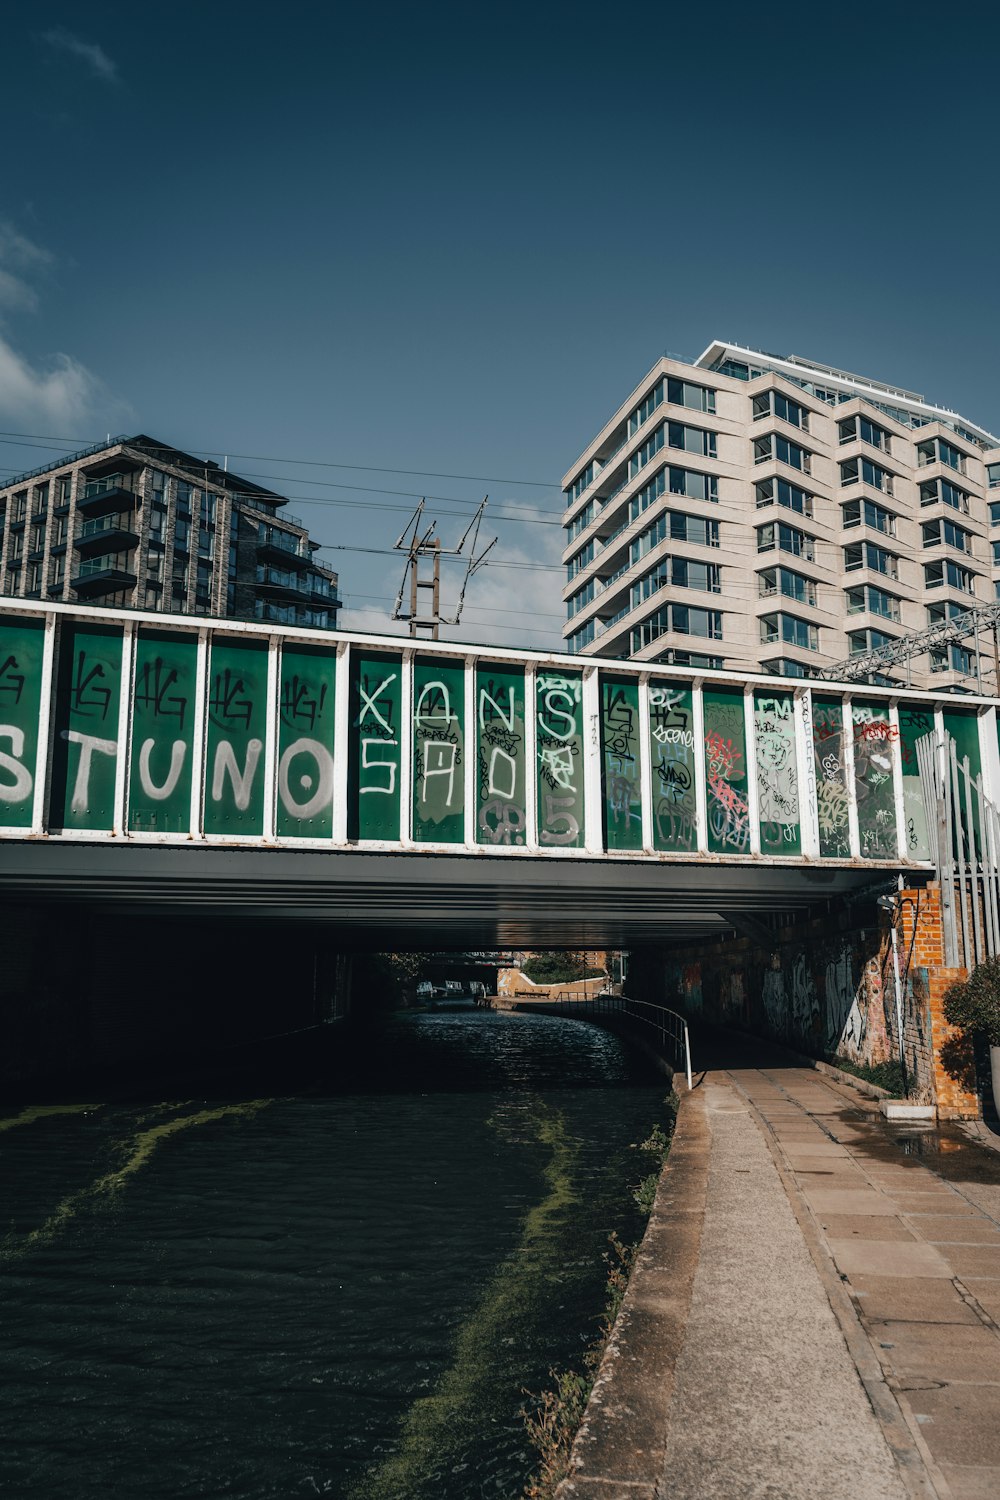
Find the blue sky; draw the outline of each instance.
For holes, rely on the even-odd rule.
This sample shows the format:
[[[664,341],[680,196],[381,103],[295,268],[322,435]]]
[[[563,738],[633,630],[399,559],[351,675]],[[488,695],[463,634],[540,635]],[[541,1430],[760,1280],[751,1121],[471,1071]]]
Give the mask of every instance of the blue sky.
[[[693,358],[715,337],[816,358],[901,384],[996,430],[999,425],[995,59],[999,26],[984,6],[852,5],[829,10],[721,3],[702,7],[329,7],[181,3],[93,4],[9,11],[5,28],[6,151],[0,169],[0,428],[40,443],[143,430],[195,452],[227,453],[238,472],[271,477],[319,540],[337,549],[391,547],[416,496],[429,493],[446,541],[487,491],[495,561],[472,582],[462,638],[555,645],[562,613],[559,570],[559,481],[564,469],[664,350]],[[341,573],[346,625],[383,626],[402,571],[397,557],[335,549],[324,555]],[[0,467],[12,471],[42,462],[53,449],[4,438]]]

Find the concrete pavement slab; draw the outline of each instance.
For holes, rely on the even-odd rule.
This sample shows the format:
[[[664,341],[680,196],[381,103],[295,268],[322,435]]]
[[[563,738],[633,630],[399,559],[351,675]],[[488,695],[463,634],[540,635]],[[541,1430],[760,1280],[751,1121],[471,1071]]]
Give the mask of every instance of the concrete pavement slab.
[[[938,1247],[941,1254],[945,1256],[954,1274],[964,1281],[969,1277],[995,1279],[1000,1283],[1000,1249],[986,1246],[945,1244]]]
[[[903,1221],[894,1215],[852,1215],[834,1214],[826,1215],[818,1214],[817,1218],[824,1233],[828,1239],[844,1240],[857,1237],[864,1240],[905,1241],[914,1242],[917,1236]]]
[[[804,1196],[815,1214],[855,1214],[868,1216],[879,1215],[894,1216],[899,1212],[893,1201],[872,1188],[830,1189],[824,1186],[813,1186],[800,1182]]]
[[[846,1275],[862,1274],[903,1277],[938,1277],[950,1279],[952,1274],[949,1264],[935,1247],[918,1242],[908,1243],[848,1240],[828,1240],[829,1247],[839,1270]]]
[[[1000,1286],[995,1279],[989,1280],[970,1277],[965,1277],[962,1283],[991,1319],[1000,1324]]]
[[[912,1322],[890,1321],[875,1326],[873,1333],[881,1349],[887,1352],[894,1372],[901,1377],[920,1376],[949,1383],[1000,1384],[1000,1335],[981,1324],[942,1324],[926,1325]]]
[[[1000,1248],[1000,1228],[991,1221],[971,1214],[954,1216],[944,1215],[934,1216],[925,1223],[916,1225],[922,1237],[929,1242],[937,1244],[958,1243],[981,1243]]]
[[[975,1216],[977,1209],[952,1190],[943,1184],[938,1187],[931,1188],[914,1193],[908,1191],[904,1193],[893,1192],[891,1200],[897,1205],[900,1211],[911,1217],[949,1216],[969,1214]]]
[[[875,1322],[886,1320],[906,1320],[930,1324],[947,1323],[980,1324],[976,1314],[963,1299],[950,1280],[938,1278],[904,1278],[856,1273],[851,1279],[850,1288],[865,1319]]]
[[[920,1426],[921,1435],[935,1458],[941,1462],[1000,1467],[1000,1386],[974,1386],[962,1384],[914,1392],[909,1399]]]
[[[952,1500],[996,1500],[1000,1493],[1000,1468],[953,1464],[941,1464],[941,1470],[952,1494]]]

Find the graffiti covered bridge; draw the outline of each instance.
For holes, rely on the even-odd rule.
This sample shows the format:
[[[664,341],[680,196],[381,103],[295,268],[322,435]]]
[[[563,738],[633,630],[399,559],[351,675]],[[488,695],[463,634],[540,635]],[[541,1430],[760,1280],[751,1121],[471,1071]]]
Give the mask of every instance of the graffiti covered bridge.
[[[929,731],[949,732],[995,799],[1000,783],[994,701],[846,687],[460,645],[185,619],[19,601],[0,604],[0,889],[105,905],[323,919],[384,945],[631,945],[724,930],[736,914],[807,907],[907,867],[929,868],[927,832],[914,744]]]

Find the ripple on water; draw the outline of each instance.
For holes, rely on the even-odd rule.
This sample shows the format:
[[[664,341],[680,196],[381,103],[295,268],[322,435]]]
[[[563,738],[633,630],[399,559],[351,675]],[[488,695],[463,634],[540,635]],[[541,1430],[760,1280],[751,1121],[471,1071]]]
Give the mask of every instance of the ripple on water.
[[[174,1497],[230,1495],[265,1500],[317,1492],[350,1500],[453,1500],[518,1494],[531,1461],[518,1412],[523,1390],[543,1387],[549,1366],[570,1362],[592,1332],[603,1301],[602,1254],[610,1229],[636,1229],[623,1183],[642,1174],[630,1147],[660,1115],[664,1089],[612,1035],[572,1022],[479,1013],[395,1017],[363,1060],[344,1056],[333,1078],[251,1112],[219,1114],[169,1134],[119,1188],[87,1191],[127,1161],[138,1134],[162,1122],[213,1110],[202,1101],[51,1115],[0,1133],[4,1220],[5,1335],[0,1360],[5,1399],[0,1422],[0,1490],[55,1500],[105,1500],[108,1494]],[[39,1225],[54,1221],[52,1234],[26,1242]]]

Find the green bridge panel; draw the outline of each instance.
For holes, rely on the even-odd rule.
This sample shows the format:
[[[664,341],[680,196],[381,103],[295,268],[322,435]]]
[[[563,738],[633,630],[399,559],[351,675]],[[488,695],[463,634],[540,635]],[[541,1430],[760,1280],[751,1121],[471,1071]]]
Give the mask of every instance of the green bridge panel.
[[[38,740],[44,637],[44,625],[40,619],[0,619],[0,827],[26,828],[31,827],[38,758]]]
[[[648,726],[652,786],[653,846],[657,851],[678,853],[695,851],[698,846],[697,831],[697,800],[693,698],[691,690],[678,684],[654,679],[650,681],[648,689]]]
[[[704,746],[708,816],[708,849],[714,853],[750,853],[750,830],[746,757],[744,694],[738,690],[706,688],[703,693],[704,715]]]
[[[416,842],[462,844],[465,840],[465,673],[462,665],[418,658],[414,665],[413,698],[413,837]]]
[[[280,838],[332,838],[335,779],[334,751],[335,747],[336,655],[321,648],[285,645],[282,650],[279,695],[277,786],[274,829]]]
[[[222,835],[260,836],[263,831],[265,779],[264,758],[267,728],[267,683],[268,653],[266,643],[252,639],[219,637],[212,641],[209,664],[204,813],[204,831]]]
[[[108,625],[70,622],[63,629],[60,641],[54,716],[54,736],[49,818],[51,826],[77,831],[113,830],[116,780],[123,643],[123,630]]]
[[[842,702],[838,699],[815,697],[813,701],[813,747],[820,855],[827,858],[846,859],[850,857],[850,800],[844,742],[844,715]]]
[[[525,681],[523,668],[488,664],[475,669],[476,735],[476,843],[509,847],[525,846],[527,837],[525,719]]]
[[[857,799],[861,856],[865,858],[887,858],[896,853],[896,827],[893,773],[893,742],[899,738],[890,722],[888,709],[884,702],[854,701],[852,705],[855,794]]]
[[[401,831],[401,797],[402,657],[395,655],[360,651],[352,655],[351,682],[349,796],[349,837],[363,840],[398,841]]]
[[[917,741],[934,731],[934,712],[928,707],[902,704],[899,708],[899,740],[907,855],[916,859],[929,859],[929,844],[927,823],[922,794],[916,746]]]
[[[586,844],[582,691],[582,673],[578,671],[558,671],[540,669],[536,676],[537,793],[539,844],[543,847],[583,848]]]
[[[639,706],[638,686],[635,681],[601,674],[600,683],[603,816],[605,848],[617,850],[642,850],[643,842]]]
[[[754,691],[754,733],[759,809],[760,849],[764,855],[799,855],[802,847],[800,820],[794,701],[791,693]]]
[[[191,828],[194,728],[197,687],[197,641],[194,636],[170,632],[142,631],[136,638],[130,754],[128,829],[156,833],[183,833]]]

